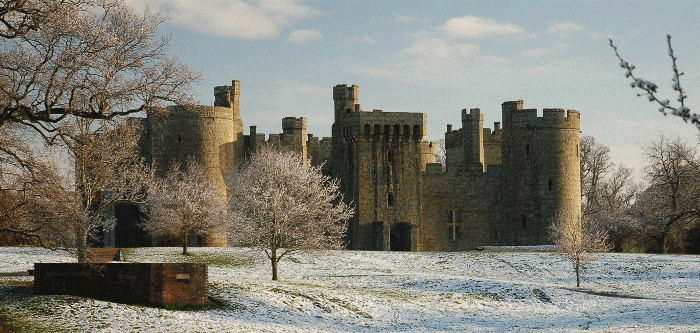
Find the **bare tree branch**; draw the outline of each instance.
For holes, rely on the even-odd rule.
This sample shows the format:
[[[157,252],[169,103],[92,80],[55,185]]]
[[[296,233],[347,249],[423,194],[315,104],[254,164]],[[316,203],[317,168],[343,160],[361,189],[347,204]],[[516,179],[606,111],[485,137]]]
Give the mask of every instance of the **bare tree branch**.
[[[668,99],[662,100],[658,97],[657,92],[658,87],[655,83],[642,79],[634,74],[633,71],[636,67],[630,64],[622,58],[618,51],[618,47],[614,45],[612,39],[609,39],[610,45],[614,50],[616,55],[620,61],[620,67],[627,70],[624,76],[632,78],[631,87],[640,89],[645,92],[637,94],[640,96],[646,96],[649,101],[657,103],[660,106],[659,111],[665,115],[670,114],[681,117],[686,122],[690,122],[700,129],[700,115],[691,112],[690,108],[686,105],[685,101],[687,97],[686,91],[681,87],[680,77],[685,74],[677,68],[677,58],[674,54],[671,42],[671,35],[667,35],[668,53],[672,61],[672,68],[673,76],[672,80],[674,83],[672,88],[679,93],[676,99],[679,104],[674,105]]]

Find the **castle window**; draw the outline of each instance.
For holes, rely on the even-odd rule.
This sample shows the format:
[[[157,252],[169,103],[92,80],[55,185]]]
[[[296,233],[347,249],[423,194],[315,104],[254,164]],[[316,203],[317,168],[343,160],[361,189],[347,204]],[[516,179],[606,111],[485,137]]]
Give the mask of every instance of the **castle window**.
[[[523,230],[527,230],[527,220],[525,215],[523,215],[522,218],[522,226]]]
[[[182,138],[181,134],[178,134],[178,142],[182,142]]]
[[[553,190],[553,184],[552,179],[549,179],[548,182],[548,190],[551,191]]]
[[[457,214],[456,210],[448,210],[448,221],[447,225],[448,229],[448,236],[450,240],[457,240],[462,238],[462,227],[460,223],[458,223]]]
[[[389,151],[387,157],[389,162],[393,162],[393,152],[391,151]]]
[[[389,193],[391,194],[388,194],[387,201],[389,207],[390,207],[394,206],[394,199],[393,194]]]
[[[530,147],[528,143],[525,147],[526,153],[526,155],[529,155],[530,149]]]

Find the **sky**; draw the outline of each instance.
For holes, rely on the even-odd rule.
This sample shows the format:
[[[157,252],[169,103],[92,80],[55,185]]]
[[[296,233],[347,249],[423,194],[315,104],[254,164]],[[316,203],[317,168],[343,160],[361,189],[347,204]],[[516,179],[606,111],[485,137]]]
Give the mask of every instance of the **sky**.
[[[581,111],[581,134],[594,136],[598,142],[610,147],[612,161],[636,168],[638,176],[644,164],[643,146],[662,135],[678,136],[691,143],[698,143],[698,129],[674,116],[665,117],[644,97],[638,97],[607,40],[612,37],[624,59],[635,66],[635,75],[658,84],[661,97],[675,101],[678,94],[672,90],[672,73],[666,38],[670,33],[679,68],[686,74],[681,77],[681,84],[688,92],[687,107],[698,112],[700,91],[700,1],[497,1],[309,1],[275,0],[248,1],[236,0],[126,0],[140,11],[145,7],[168,18],[161,26],[161,33],[171,38],[171,54],[201,74],[204,79],[193,87],[194,99],[203,105],[213,105],[213,86],[230,85],[233,79],[241,82],[240,109],[245,128],[256,124],[258,133],[280,133],[283,116],[307,117],[307,132],[319,137],[330,136],[333,119],[332,87],[338,84],[359,85],[361,109],[403,112],[421,112],[427,115],[427,140],[436,141],[443,137],[447,123],[461,128],[461,109],[481,108],[486,128],[501,120],[501,104],[506,101],[524,100],[524,108],[561,108]]]

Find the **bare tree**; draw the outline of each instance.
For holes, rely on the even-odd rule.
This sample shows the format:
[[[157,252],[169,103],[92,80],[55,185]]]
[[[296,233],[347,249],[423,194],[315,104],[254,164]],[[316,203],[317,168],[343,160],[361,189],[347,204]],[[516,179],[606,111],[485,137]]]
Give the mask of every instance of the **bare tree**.
[[[63,243],[56,238],[61,235],[53,232],[57,224],[65,214],[66,200],[72,199],[64,195],[65,181],[61,176],[55,162],[46,155],[42,155],[37,151],[44,146],[38,141],[38,147],[33,147],[28,142],[30,134],[25,128],[12,124],[0,128],[0,238],[4,241],[14,244],[23,244],[38,245],[50,248],[55,248]]]
[[[98,227],[108,225],[110,221],[105,218],[105,213],[117,204],[128,203],[139,205],[145,204],[147,191],[152,184],[153,170],[144,164],[138,152],[137,142],[141,132],[140,122],[130,119],[123,119],[119,121],[110,121],[76,118],[62,123],[58,136],[74,164],[75,172],[75,196],[80,205],[72,205],[71,215],[67,217],[68,231],[76,238],[73,245],[76,249],[79,262],[86,262],[87,236]],[[71,196],[69,191],[65,196]]]
[[[576,277],[576,286],[580,288],[580,271],[584,266],[597,258],[596,253],[608,251],[609,247],[607,240],[607,233],[589,220],[585,218],[578,218],[571,221],[561,217],[557,217],[549,225],[549,232],[550,238],[557,247],[558,253],[572,263]]]
[[[609,155],[610,149],[606,146],[596,142],[592,136],[581,136],[581,143],[580,164],[582,196],[582,217],[608,233],[608,239],[616,251],[623,251],[623,244],[628,242],[631,234],[636,230],[637,226],[634,219],[629,217],[629,210],[639,189],[634,178],[632,169],[620,164],[611,163]]]
[[[597,213],[601,208],[601,195],[600,190],[611,165],[609,154],[610,149],[606,146],[595,142],[595,137],[585,135],[580,138],[580,161],[582,208],[583,217]]]
[[[65,3],[68,1],[56,0],[2,0],[0,3],[0,38],[5,38],[9,39],[18,37],[25,34],[30,31],[38,29],[52,10],[57,6]]]
[[[338,180],[322,175],[320,166],[305,165],[299,155],[289,151],[282,151],[269,146],[264,146],[253,155],[245,167],[235,175],[232,188],[231,207],[236,220],[233,224],[232,236],[243,245],[259,247],[271,261],[273,281],[278,279],[277,268],[278,262],[286,255],[297,251],[313,249],[340,249],[343,245],[343,238],[347,228],[347,220],[354,214],[354,209],[343,202]]]
[[[620,66],[626,70],[625,76],[634,79],[631,83],[631,88],[638,88],[644,92],[636,94],[639,96],[645,96],[649,101],[659,105],[659,112],[665,115],[670,114],[681,117],[685,121],[690,122],[700,129],[700,116],[696,113],[691,113],[690,109],[686,104],[687,93],[681,86],[680,77],[685,74],[679,70],[677,66],[677,59],[674,53],[671,42],[671,35],[667,35],[668,53],[672,61],[672,70],[673,74],[672,81],[674,82],[672,88],[679,93],[676,99],[678,104],[673,103],[667,99],[660,99],[657,93],[658,86],[653,82],[645,80],[635,75],[633,71],[636,67],[630,64],[622,58],[618,51],[618,47],[614,45],[612,39],[609,39],[610,45],[614,50],[616,55],[620,61]]]
[[[156,236],[176,236],[182,240],[183,248],[182,254],[187,255],[188,237],[191,233],[202,235],[218,232],[224,232],[228,225],[227,203],[223,196],[218,190],[213,178],[202,165],[189,158],[184,169],[178,164],[171,164],[163,179],[157,179],[154,185],[149,192],[149,206],[150,218],[142,227]]]
[[[14,38],[0,38],[0,126],[8,122],[17,122],[36,128],[42,133],[54,130],[49,124],[58,122],[70,115],[93,119],[105,119],[142,111],[165,102],[187,103],[189,84],[198,78],[183,65],[166,55],[170,40],[158,36],[157,28],[164,21],[161,17],[147,13],[142,15],[134,12],[120,0],[9,0],[0,9],[8,12],[3,17],[15,17],[17,12],[29,8],[29,22],[41,21],[40,29],[33,30],[33,23]],[[49,4],[59,3],[48,10],[42,9],[42,3]],[[40,19],[32,19],[35,7]],[[11,22],[5,26],[15,27]]]
[[[683,142],[680,138],[671,139],[662,135],[658,140],[643,147],[645,152],[647,162],[646,175],[650,185],[642,194],[636,202],[636,213],[643,222],[649,237],[656,240],[661,252],[666,252],[669,246],[668,241],[669,233],[675,228],[686,229],[700,220],[700,171],[696,157],[696,147]]]

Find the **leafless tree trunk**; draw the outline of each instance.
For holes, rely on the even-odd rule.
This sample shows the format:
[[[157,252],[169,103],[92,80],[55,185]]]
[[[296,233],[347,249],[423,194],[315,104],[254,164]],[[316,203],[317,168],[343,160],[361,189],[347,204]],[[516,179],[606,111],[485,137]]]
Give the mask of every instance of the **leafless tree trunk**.
[[[231,238],[236,240],[239,245],[258,247],[265,252],[271,263],[273,280],[278,280],[278,262],[285,256],[296,251],[316,249],[340,249],[343,245],[343,237],[347,229],[347,221],[353,214],[354,210],[343,202],[337,181],[321,174],[321,166],[310,166],[303,163],[301,157],[296,153],[278,150],[270,146],[265,146],[256,153],[242,170],[235,175],[232,190],[231,208],[234,219],[231,230]]]

